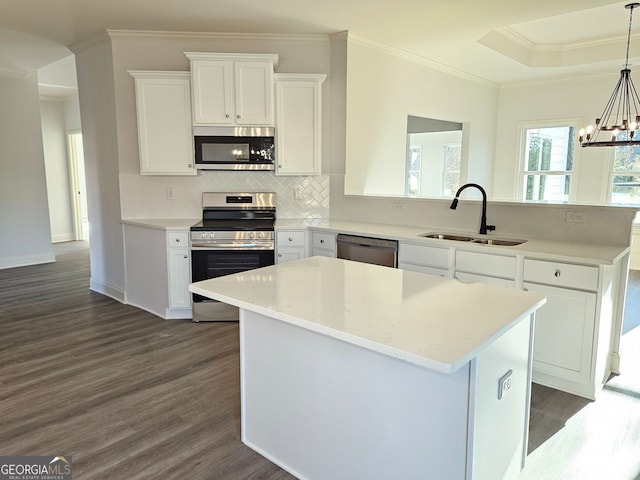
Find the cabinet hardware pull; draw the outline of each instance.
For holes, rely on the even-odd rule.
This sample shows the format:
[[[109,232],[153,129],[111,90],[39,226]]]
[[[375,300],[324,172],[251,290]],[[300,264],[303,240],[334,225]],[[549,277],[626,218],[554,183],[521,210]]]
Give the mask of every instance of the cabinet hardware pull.
[[[237,116],[236,114],[236,118],[239,119],[241,118],[241,115],[238,114]]]
[[[321,238],[320,243],[324,243],[324,239],[322,239]]]
[[[294,240],[292,239],[294,238],[290,237],[287,239],[291,242]]]
[[[554,276],[557,278],[561,276],[561,272],[560,270],[556,270],[554,273]]]
[[[283,168],[283,165],[282,164],[278,164],[278,168]]]
[[[181,239],[177,238],[174,240],[178,243],[181,241],[179,240]]]
[[[278,257],[282,257],[282,254],[278,254]]]
[[[230,115],[229,114],[225,114],[225,118],[230,118]]]
[[[192,168],[192,164],[188,164],[188,168]]]
[[[188,255],[184,255],[184,258],[187,259],[188,257]]]

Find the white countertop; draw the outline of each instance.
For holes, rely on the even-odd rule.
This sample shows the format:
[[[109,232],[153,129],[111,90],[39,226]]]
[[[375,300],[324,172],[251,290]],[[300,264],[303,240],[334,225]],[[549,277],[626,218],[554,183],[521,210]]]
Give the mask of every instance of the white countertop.
[[[462,249],[469,251],[509,255],[523,255],[528,257],[593,265],[612,265],[631,249],[623,246],[529,239],[525,243],[515,246],[494,246],[420,237],[420,234],[435,232],[443,233],[438,229],[427,227],[417,227],[323,219],[285,219],[276,219],[276,229],[296,229],[307,228],[311,230],[378,237],[412,243]],[[175,230],[187,230],[202,219],[196,218],[185,219],[121,219],[122,224],[133,225],[170,231]],[[444,233],[457,233],[477,237],[483,237],[475,232],[448,230]],[[487,238],[512,238],[504,235],[489,234]]]
[[[482,284],[467,284],[454,280],[368,264],[323,257],[313,257],[190,284],[189,291],[271,317],[443,373],[454,373],[520,320],[541,306],[546,301],[543,295]]]
[[[323,219],[302,220],[288,219],[278,219],[276,223],[276,229],[293,228],[308,228],[312,230],[356,235],[369,236],[433,246],[450,247],[476,252],[510,255],[522,255],[532,258],[537,258],[590,265],[612,265],[629,251],[629,247],[618,245],[604,245],[584,243],[529,239],[523,244],[515,246],[495,246],[448,240],[431,239],[418,236],[425,233],[455,233],[468,236],[478,237],[511,239],[511,236],[498,234],[480,235],[476,232],[448,229],[444,231],[440,229],[427,227],[417,227]]]
[[[197,219],[122,219],[121,222],[125,224],[140,226],[144,227],[170,231],[173,230],[187,230],[192,226],[201,221],[201,217]]]

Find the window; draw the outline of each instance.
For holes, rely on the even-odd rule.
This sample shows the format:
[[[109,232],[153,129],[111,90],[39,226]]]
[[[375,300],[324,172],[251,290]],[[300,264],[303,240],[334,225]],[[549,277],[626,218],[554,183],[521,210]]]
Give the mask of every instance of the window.
[[[443,156],[444,160],[443,173],[443,195],[446,197],[450,197],[454,196],[460,186],[461,156],[461,143],[456,144],[449,144],[443,145]]]
[[[572,122],[567,124],[550,123],[544,124],[539,122],[535,125],[521,126],[521,136],[523,148],[521,166],[521,199],[527,201],[537,201],[566,202],[570,200],[573,186],[572,181],[576,140],[576,124]]]
[[[610,174],[610,202],[616,204],[640,204],[640,146],[622,146],[613,148],[613,162],[612,170]]]
[[[420,194],[422,159],[421,146],[411,145],[409,149],[409,155],[407,169],[405,194],[415,196]]]

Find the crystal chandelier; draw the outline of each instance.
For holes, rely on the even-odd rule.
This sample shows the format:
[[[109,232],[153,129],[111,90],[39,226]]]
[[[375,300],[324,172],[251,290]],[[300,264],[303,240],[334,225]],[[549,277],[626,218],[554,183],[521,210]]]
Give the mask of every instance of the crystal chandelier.
[[[638,131],[640,122],[640,99],[631,78],[631,71],[629,67],[629,52],[633,11],[640,3],[631,3],[624,6],[630,10],[625,63],[623,68],[620,72],[620,77],[617,84],[600,117],[595,119],[595,126],[590,125],[585,129],[579,130],[579,141],[582,147],[591,147],[629,145],[640,145],[640,135]]]

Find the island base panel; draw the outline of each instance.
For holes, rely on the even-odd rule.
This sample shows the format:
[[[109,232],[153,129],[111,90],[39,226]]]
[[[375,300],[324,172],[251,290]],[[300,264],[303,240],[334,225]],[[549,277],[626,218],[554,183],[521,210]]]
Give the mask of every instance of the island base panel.
[[[240,328],[241,346],[242,442],[299,478],[313,480],[330,478],[373,479],[402,478],[406,480],[432,478],[465,478],[469,389],[469,364],[453,374],[443,374],[324,335],[252,312],[241,310]]]

